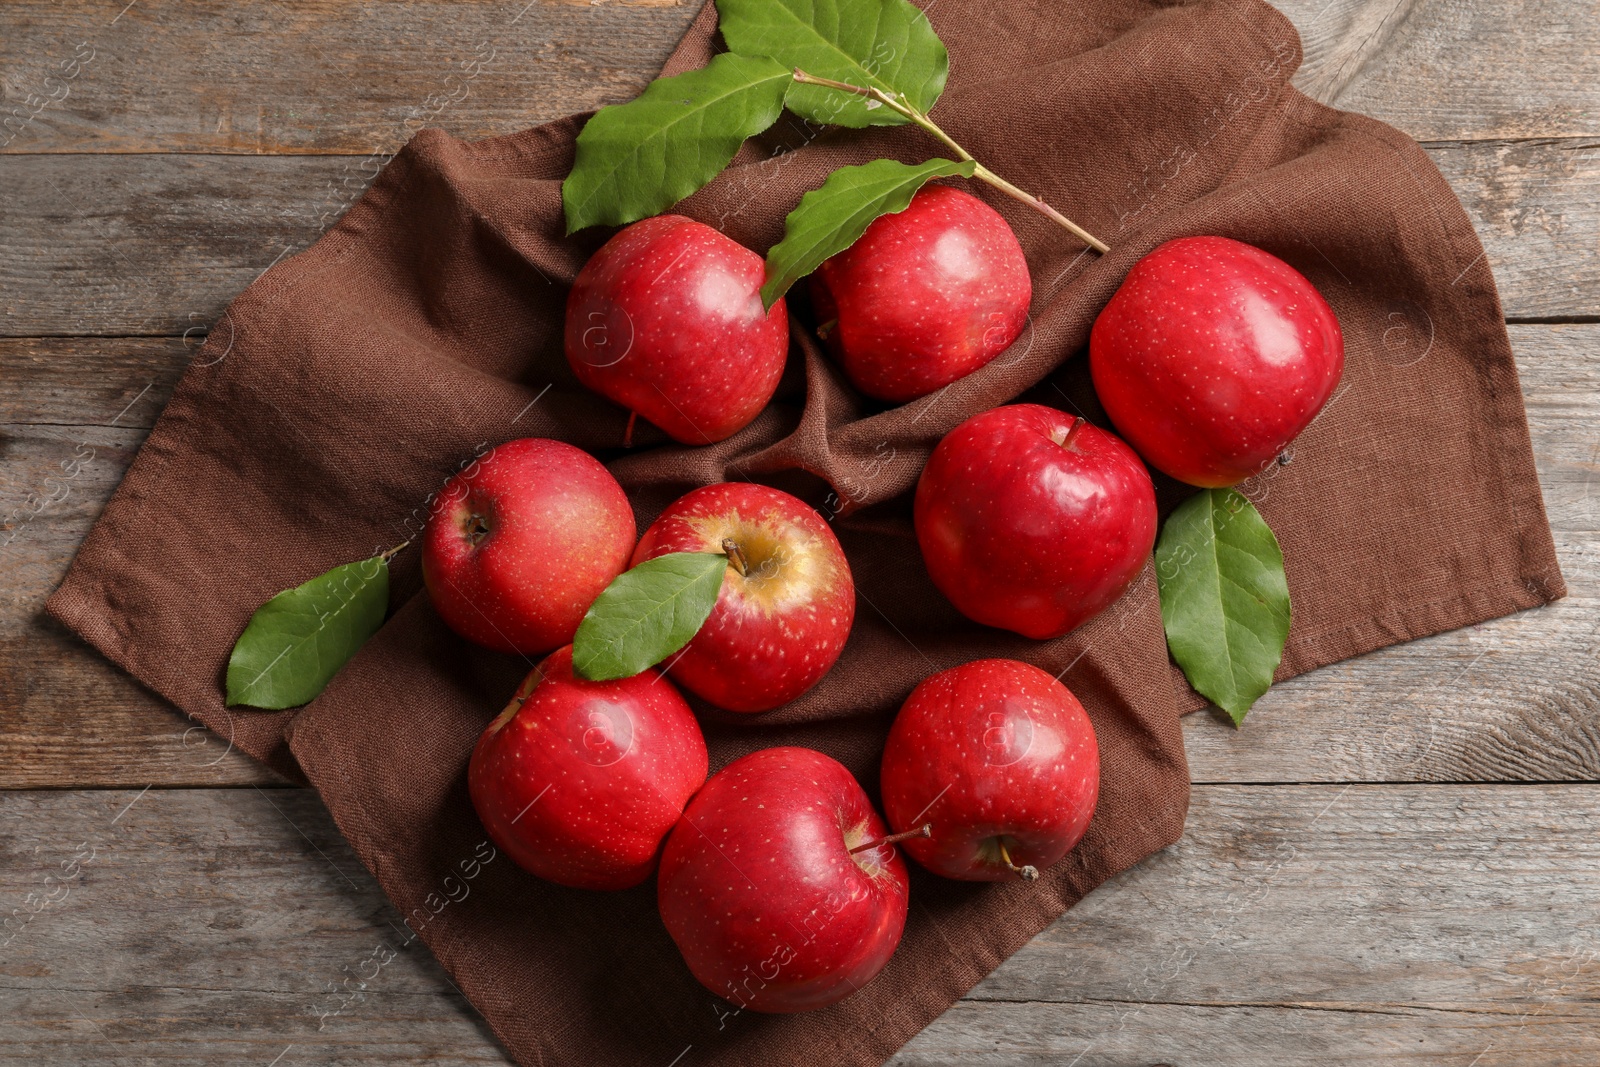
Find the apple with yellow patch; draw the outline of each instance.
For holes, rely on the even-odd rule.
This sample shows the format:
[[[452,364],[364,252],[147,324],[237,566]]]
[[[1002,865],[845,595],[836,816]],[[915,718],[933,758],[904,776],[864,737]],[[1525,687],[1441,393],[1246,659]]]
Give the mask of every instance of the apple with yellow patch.
[[[631,566],[673,552],[710,552],[724,554],[730,559],[717,602],[704,624],[667,669],[680,685],[720,708],[737,712],[765,712],[798,698],[823,678],[843,650],[855,614],[855,592],[849,565],[832,529],[815,510],[790,494],[754,483],[719,483],[693,490],[670,505],[640,539],[632,557]]]

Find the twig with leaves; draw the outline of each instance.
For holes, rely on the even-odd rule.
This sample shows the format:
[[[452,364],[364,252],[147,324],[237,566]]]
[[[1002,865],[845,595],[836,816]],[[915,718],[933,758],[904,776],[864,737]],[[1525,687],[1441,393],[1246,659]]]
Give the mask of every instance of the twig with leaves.
[[[978,161],[929,116],[948,78],[948,53],[924,14],[906,0],[717,0],[722,33],[732,52],[718,55],[703,69],[655,81],[634,101],[600,110],[578,136],[575,164],[562,189],[568,233],[593,225],[620,225],[662,212],[715,178],[733,159],[743,142],[771,127],[785,108],[812,123],[860,128],[912,124],[927,132],[956,157],[910,165],[887,159],[837,169],[787,216],[784,238],[768,252],[768,279],[761,296],[769,308],[797,281],[854,243],[876,217],[904,210],[923,183],[942,176],[980,180],[1045,216],[1099,253],[1109,246],[1039,197],[1016,186]]]

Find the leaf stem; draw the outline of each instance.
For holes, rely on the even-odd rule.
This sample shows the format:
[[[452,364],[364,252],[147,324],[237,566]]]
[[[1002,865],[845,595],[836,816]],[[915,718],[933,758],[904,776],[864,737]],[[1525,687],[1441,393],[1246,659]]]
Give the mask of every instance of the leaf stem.
[[[1040,213],[1068,231],[1098,252],[1109,253],[1109,246],[1053,208],[1041,198],[1023,190],[991,171],[964,149],[923,112],[905,102],[904,98],[875,87],[863,87],[840,81],[810,75],[796,67],[793,76],[795,83],[814,85],[864,96],[885,106],[904,117],[940,141],[962,161],[971,161],[977,164],[973,176]]]
[[[403,550],[410,545],[411,541],[408,540],[379,554],[379,558],[386,563]]]

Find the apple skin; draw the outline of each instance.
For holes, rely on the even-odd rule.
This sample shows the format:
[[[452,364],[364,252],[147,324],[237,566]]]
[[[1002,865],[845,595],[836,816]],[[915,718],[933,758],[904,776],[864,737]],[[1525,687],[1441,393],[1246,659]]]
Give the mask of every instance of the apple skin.
[[[788,347],[787,311],[783,299],[764,311],[759,291],[766,278],[763,258],[709,226],[678,215],[660,215],[630,225],[608,240],[581,269],[569,294],[565,320],[565,354],[581,383],[646,419],[680,443],[700,445],[722,440],[750,423],[770,401],[782,375]]]
[[[571,641],[585,612],[601,591],[626,567],[636,532],[634,516],[623,490],[605,467],[584,451],[559,441],[527,437],[497,446],[453,478],[435,498],[422,539],[422,569],[434,607],[449,626],[464,637],[493,650],[528,655],[542,654]]]
[[[896,833],[931,824],[931,837],[912,837],[901,844],[922,866],[944,877],[972,881],[1017,880],[1019,873],[1006,865],[1000,843],[1014,866],[1042,870],[1058,862],[1082,839],[1095,809],[1099,790],[1099,752],[1092,723],[1076,697],[1049,673],[1015,660],[987,659],[946,670],[923,680],[906,700],[890,730],[882,762],[881,785],[885,814]]]
[[[1253,246],[1222,237],[1206,236],[1168,240],[1135,264],[1096,321],[1090,335],[1090,365],[1095,389],[1117,431],[1154,467],[1183,482],[1202,487],[1231,486],[1267,468],[1322,409],[1338,384],[1344,364],[1342,333],[1334,312],[1313,285],[1285,262]]]
[[[931,393],[987,364],[1017,338],[1025,327],[1032,290],[1027,264],[1015,235],[1001,216],[980,199],[948,186],[932,185],[918,191],[905,211],[876,218],[852,247],[828,260],[812,275],[811,292],[827,344],[853,384],[864,394],[898,404]]]
[[[630,566],[672,552],[723,552],[726,539],[737,544],[749,574],[741,575],[736,565],[728,566],[715,608],[696,636],[670,662],[669,673],[680,685],[724,710],[749,713],[766,711],[794,700],[820,681],[837,660],[847,640],[855,613],[855,591],[849,565],[834,532],[816,511],[792,495],[759,484],[729,482],[698,488],[671,504],[638,541]]]
[[[849,996],[881,972],[900,940],[907,913],[909,883],[905,864],[891,843],[851,855],[849,849],[885,836],[885,826],[848,770],[824,754],[798,746],[763,749],[733,762],[713,777],[693,799],[666,843],[658,878],[658,904],[665,925],[695,977],[712,992],[740,1007],[767,1013],[791,1013],[821,1008]]]
[[[706,780],[709,756],[700,728],[686,702],[670,683],[653,669],[616,681],[594,682],[573,675],[570,645],[551,654],[530,673],[509,705],[483,732],[472,754],[468,775],[470,798],[493,842],[525,870],[559,884],[582,889],[615,890],[639,885],[655,870],[662,843],[677,822],[687,801]]]
[[[1022,403],[977,414],[951,431],[936,447],[920,477],[915,497],[914,524],[926,567],[935,585],[960,611],[974,621],[1039,639],[1062,636],[1116,600],[1136,577],[1152,549],[1158,524],[1151,476],[1135,454],[1114,435],[1050,407]]]

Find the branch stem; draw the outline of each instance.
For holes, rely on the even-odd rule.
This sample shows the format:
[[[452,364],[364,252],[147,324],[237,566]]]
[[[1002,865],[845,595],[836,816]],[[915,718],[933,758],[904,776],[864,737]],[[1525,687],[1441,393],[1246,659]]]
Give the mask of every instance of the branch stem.
[[[903,97],[875,87],[862,87],[836,80],[812,76],[797,67],[792,73],[795,83],[814,85],[860,95],[889,108],[907,119],[941,142],[962,161],[975,163],[974,177],[1033,209],[1067,230],[1090,247],[1103,254],[1110,251],[1109,246],[1059,212],[1039,197],[1023,190],[993,172],[979,162],[924,113],[906,102]]]
[[[974,176],[1016,200],[1027,205],[1066,229],[1101,254],[1111,251],[1108,245],[1063,215],[1039,197],[1023,190],[997,175],[979,163],[976,168]]]

